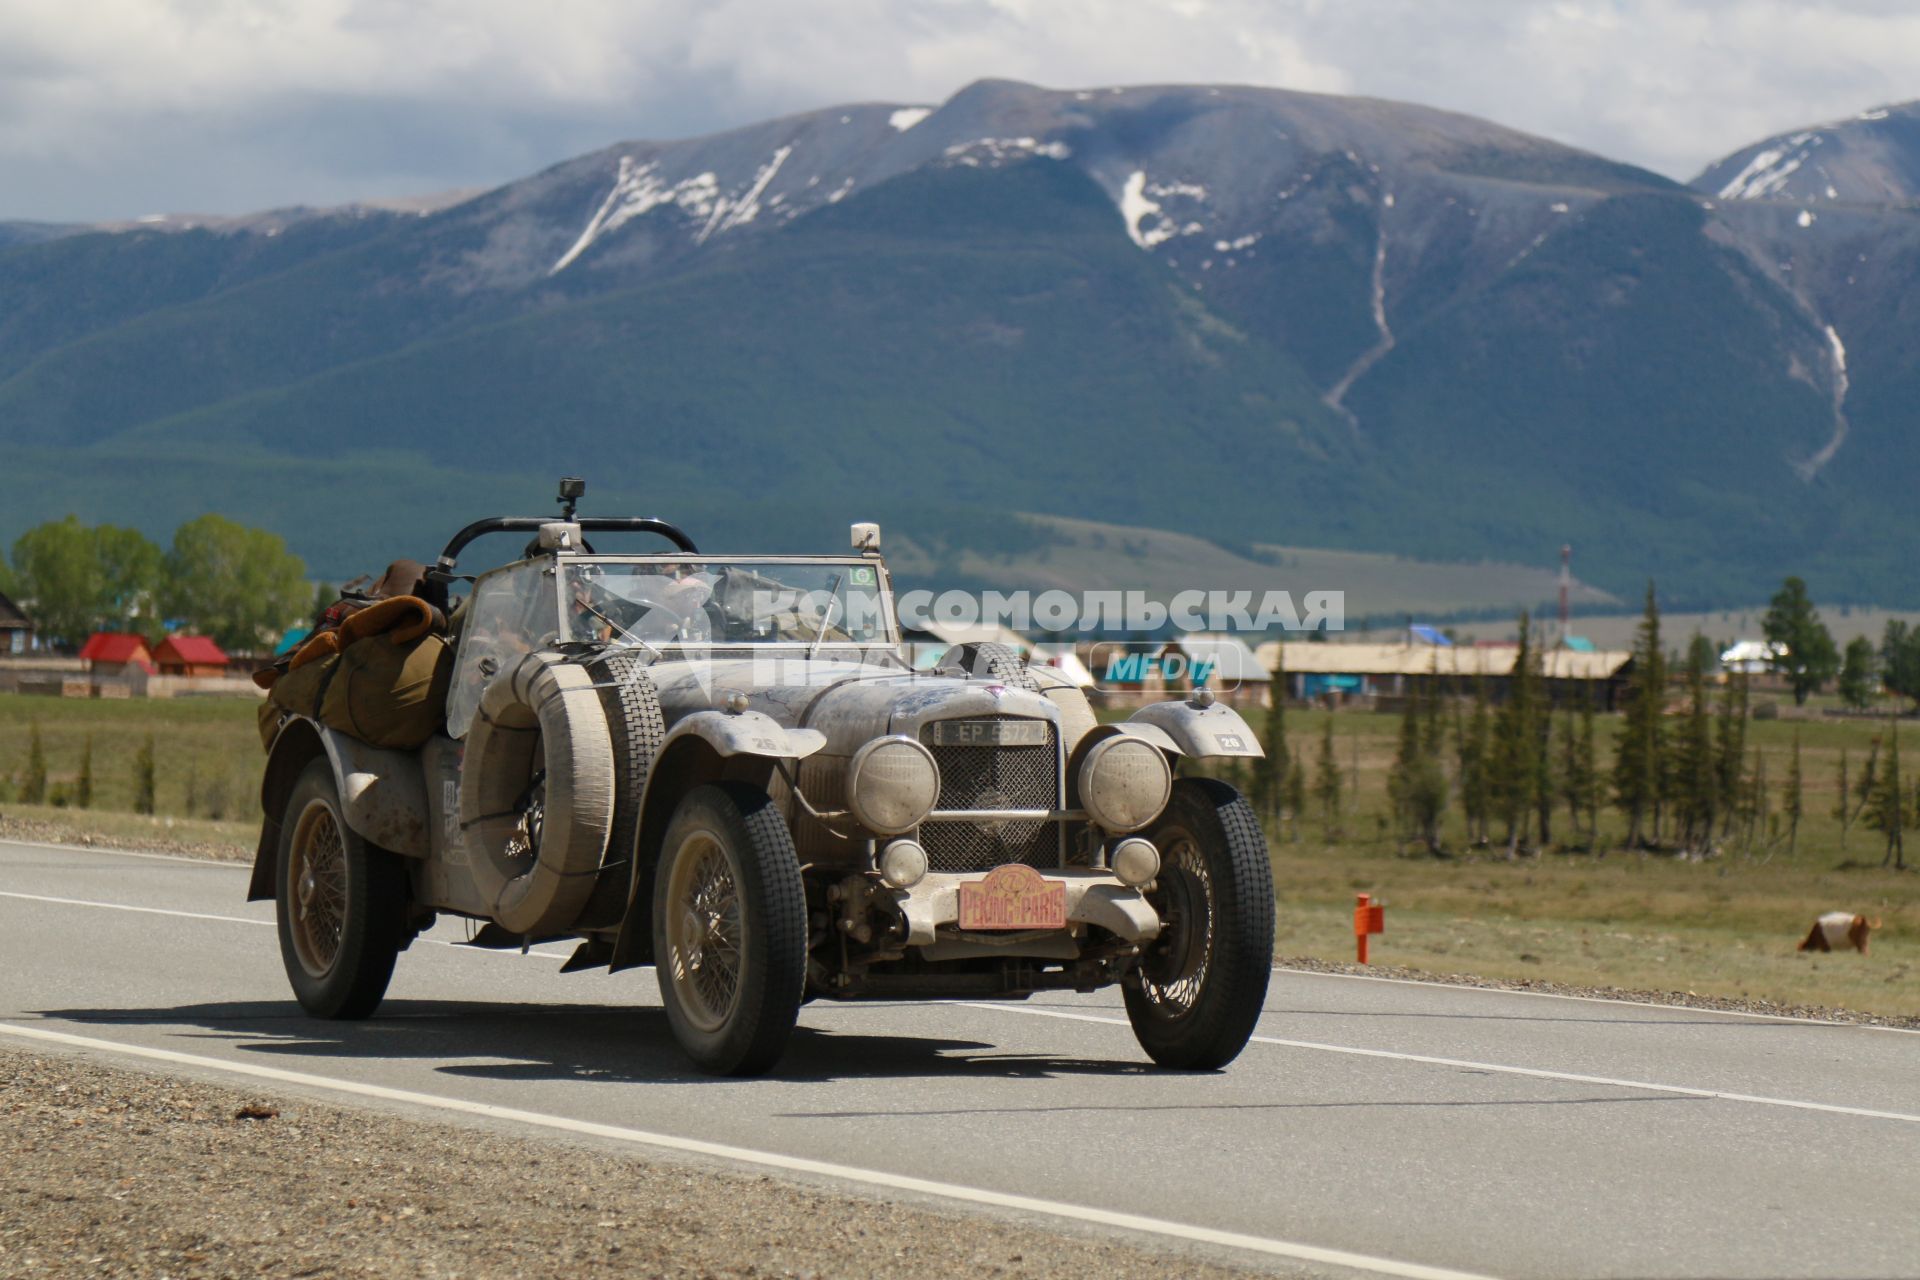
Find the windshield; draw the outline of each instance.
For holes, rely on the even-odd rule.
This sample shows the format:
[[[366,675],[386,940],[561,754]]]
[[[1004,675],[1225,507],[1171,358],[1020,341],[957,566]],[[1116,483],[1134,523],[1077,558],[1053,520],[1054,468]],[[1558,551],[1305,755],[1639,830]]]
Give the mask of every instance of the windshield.
[[[652,645],[734,645],[889,644],[893,637],[880,571],[872,563],[799,562],[747,562],[683,559],[657,562],[565,561],[561,605],[571,638],[577,641]]]

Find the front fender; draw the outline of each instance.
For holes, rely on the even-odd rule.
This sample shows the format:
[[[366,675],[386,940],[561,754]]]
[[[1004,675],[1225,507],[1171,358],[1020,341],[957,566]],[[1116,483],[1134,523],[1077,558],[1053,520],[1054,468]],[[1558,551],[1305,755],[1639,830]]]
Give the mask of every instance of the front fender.
[[[826,735],[816,730],[784,727],[771,717],[759,711],[724,712],[709,710],[690,713],[674,724],[662,743],[661,754],[677,740],[689,736],[701,737],[719,756],[753,755],[779,759],[799,760],[818,751],[827,743]]]
[[[1190,758],[1224,757],[1263,758],[1264,753],[1255,734],[1240,715],[1230,707],[1217,702],[1203,708],[1188,701],[1172,701],[1146,705],[1118,727],[1127,732],[1136,726],[1157,730],[1171,741],[1174,750]],[[1153,734],[1142,735],[1152,740]]]

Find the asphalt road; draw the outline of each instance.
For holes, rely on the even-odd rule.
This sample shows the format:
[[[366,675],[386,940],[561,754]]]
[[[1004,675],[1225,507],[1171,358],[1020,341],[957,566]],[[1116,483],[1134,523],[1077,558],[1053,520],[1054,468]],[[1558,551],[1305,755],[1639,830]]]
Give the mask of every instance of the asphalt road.
[[[1920,1033],[1277,970],[1256,1042],[1223,1074],[1184,1077],[1152,1070],[1134,1043],[1116,992],[1005,1004],[809,1006],[779,1074],[755,1081],[715,1081],[691,1073],[671,1043],[650,973],[558,975],[566,949],[502,954],[456,948],[462,925],[444,924],[404,955],[381,1014],[365,1024],[322,1023],[301,1016],[284,982],[267,904],[245,904],[243,867],[0,842],[0,1044],[121,1058],[213,1080],[241,1071],[327,1098],[634,1147],[640,1154],[727,1160],[798,1178],[849,1182],[1099,1230],[1119,1228],[1328,1274],[1531,1277],[1920,1277]]]

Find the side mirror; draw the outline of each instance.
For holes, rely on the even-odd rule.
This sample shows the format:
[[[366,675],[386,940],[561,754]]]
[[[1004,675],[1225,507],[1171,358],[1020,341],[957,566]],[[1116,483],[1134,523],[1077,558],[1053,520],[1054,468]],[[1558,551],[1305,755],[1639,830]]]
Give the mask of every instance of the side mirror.
[[[851,527],[851,545],[853,550],[865,554],[877,554],[881,547],[881,537],[880,528],[877,523],[854,523]]]

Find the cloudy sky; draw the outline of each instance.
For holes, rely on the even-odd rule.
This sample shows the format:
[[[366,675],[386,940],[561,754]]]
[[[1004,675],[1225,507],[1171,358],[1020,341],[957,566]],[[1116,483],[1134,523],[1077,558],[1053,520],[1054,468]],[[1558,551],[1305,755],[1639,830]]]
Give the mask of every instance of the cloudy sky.
[[[1063,87],[1152,82],[1233,82],[1397,98],[1466,111],[1686,178],[1721,154],[1777,130],[1920,96],[1920,4],[1895,0],[0,0],[0,218],[103,219],[163,211],[228,212],[491,185],[618,139],[685,136],[843,100],[935,103],[969,81],[992,75]]]

